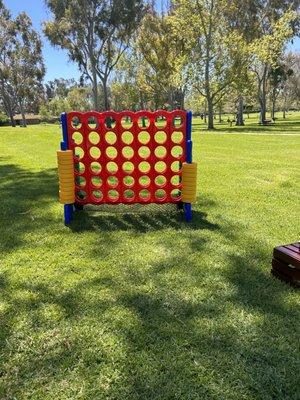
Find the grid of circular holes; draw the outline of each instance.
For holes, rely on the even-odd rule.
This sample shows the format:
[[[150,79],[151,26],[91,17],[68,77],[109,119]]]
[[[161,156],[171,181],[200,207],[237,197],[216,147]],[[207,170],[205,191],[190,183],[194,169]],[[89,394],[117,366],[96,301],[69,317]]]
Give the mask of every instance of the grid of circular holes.
[[[145,116],[141,116],[140,118],[139,116],[138,122],[138,126],[141,128],[148,128],[150,126],[150,122],[149,118]]]
[[[124,131],[122,134],[121,138],[124,144],[129,145],[133,142],[133,135],[132,133],[128,131]]]
[[[77,129],[81,129],[82,125],[80,120],[79,117],[75,116],[74,116],[71,121],[71,124],[72,128]]]
[[[183,122],[181,117],[179,116],[175,116],[173,120],[173,126],[178,129],[179,128],[181,127]]]
[[[165,132],[163,131],[159,131],[157,132],[156,132],[154,137],[155,141],[159,144],[164,144],[166,142],[167,138],[167,136]]]
[[[74,151],[75,155],[75,157],[79,159],[80,161],[84,156],[84,150],[80,147],[76,146]]]
[[[90,132],[88,137],[91,144],[98,144],[100,140],[100,137],[98,133],[93,131],[91,132]]]
[[[145,145],[149,143],[150,139],[150,134],[146,131],[141,131],[138,135],[138,139],[140,143]]]
[[[163,187],[165,186],[167,181],[165,177],[166,176],[161,175],[157,175],[159,176],[156,176],[155,181],[156,186]]]
[[[134,169],[134,164],[131,162],[127,161],[123,163],[122,168],[124,172],[124,173],[131,174],[133,173]]]
[[[143,161],[139,163],[138,168],[141,173],[148,173],[150,170],[150,164],[148,162],[144,161]]]
[[[101,152],[99,148],[94,146],[92,146],[89,150],[90,155],[93,159],[97,159],[100,158],[101,154]]]
[[[149,190],[145,189],[142,189],[141,191],[140,189],[139,196],[142,201],[146,201],[150,199],[150,194]]]
[[[124,129],[130,129],[133,125],[133,123],[131,117],[127,116],[123,116],[121,119],[121,124]]]
[[[139,178],[139,182],[140,186],[145,187],[145,188],[150,186],[151,181],[149,177],[149,176],[144,175]]]
[[[181,198],[181,191],[177,189],[173,189],[171,192],[171,197],[174,201],[175,200],[179,201]]]
[[[183,148],[180,146],[175,146],[173,147],[172,147],[171,151],[171,155],[175,158],[180,158],[183,154]]]
[[[163,201],[166,197],[166,191],[162,189],[159,189],[155,191],[155,198],[159,201]]]
[[[133,190],[128,189],[124,191],[124,198],[128,201],[133,201],[135,196],[135,194]]]
[[[72,134],[72,138],[75,143],[76,144],[78,145],[82,143],[83,139],[83,137],[81,133],[79,132],[75,132]]]
[[[103,198],[103,193],[99,190],[93,190],[92,193],[93,197],[95,200],[96,201],[101,201]]]
[[[165,158],[165,157],[167,153],[167,151],[165,147],[163,146],[159,146],[155,148],[155,155],[156,157],[161,159]]]
[[[113,160],[114,159],[117,157],[118,153],[116,148],[111,146],[110,146],[106,148],[106,154],[108,158]]]
[[[103,181],[102,180],[101,178],[97,176],[93,176],[91,179],[92,185],[96,187],[98,187],[102,186]]]
[[[125,176],[123,179],[123,184],[127,187],[133,187],[135,182],[134,178],[131,176]]]
[[[167,167],[166,163],[162,161],[159,161],[155,163],[155,167],[154,167],[156,172],[160,173],[164,173],[166,171]]]
[[[174,131],[171,136],[171,141],[172,139],[173,143],[180,144],[182,142],[183,138],[183,133],[179,131]]]
[[[101,172],[102,168],[99,162],[92,162],[90,166],[91,170],[91,172],[95,174],[99,174]]]
[[[114,162],[111,161],[106,164],[106,168],[107,172],[112,174],[116,174],[118,170],[118,165]]]
[[[85,200],[87,196],[86,192],[83,190],[80,190],[76,191],[76,197],[80,200]]]
[[[107,116],[105,119],[105,125],[107,129],[114,129],[116,125],[116,121],[113,116]]]
[[[119,195],[118,191],[114,190],[109,190],[108,193],[108,198],[112,201],[117,201],[119,197]]]
[[[110,145],[112,145],[116,143],[117,137],[115,133],[109,131],[105,133],[105,138],[106,142]]]
[[[80,176],[76,176],[75,180],[75,184],[78,186],[84,187],[86,184],[86,179],[84,177]]]
[[[171,168],[172,172],[177,173],[179,172],[181,168],[180,163],[179,161],[175,161],[171,164]]]
[[[129,160],[130,159],[134,156],[134,150],[129,146],[125,146],[124,148],[123,146],[122,153],[123,157]]]
[[[85,166],[82,162],[79,162],[75,163],[75,171],[79,174],[83,174],[85,171]]]
[[[174,186],[179,186],[181,182],[180,181],[180,177],[179,175],[176,175],[172,176],[171,180],[171,184]]]
[[[150,154],[150,150],[149,148],[145,146],[141,146],[138,151],[139,156],[144,159],[145,159],[149,158]]]
[[[167,120],[165,116],[157,116],[155,119],[155,125],[157,128],[161,128],[161,129],[165,128],[167,124]]]
[[[107,179],[107,183],[109,187],[113,188],[117,187],[119,182],[117,177],[113,176],[109,176]]]
[[[92,116],[88,117],[88,127],[91,129],[96,129],[99,125],[98,126],[98,121],[96,117]]]

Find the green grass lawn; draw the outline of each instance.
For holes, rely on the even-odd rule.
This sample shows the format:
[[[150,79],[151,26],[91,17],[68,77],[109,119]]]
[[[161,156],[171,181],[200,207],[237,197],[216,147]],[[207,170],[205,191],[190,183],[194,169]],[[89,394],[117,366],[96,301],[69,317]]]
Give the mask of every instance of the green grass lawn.
[[[204,132],[200,117],[194,120],[194,158],[199,164],[198,199],[194,207],[194,221],[186,225],[180,213],[157,208],[137,212],[115,213],[110,211],[77,213],[70,228],[64,226],[62,208],[57,199],[57,185],[56,152],[61,138],[59,126],[44,125],[13,129],[5,127],[0,128],[0,248],[1,252],[0,301],[0,399],[73,399],[160,400],[222,399],[226,400],[257,399],[300,399],[299,376],[300,295],[298,291],[270,276],[272,250],[275,245],[297,241],[300,235],[300,114],[292,114],[284,121],[279,119],[274,126],[260,127],[253,116],[242,129],[216,123],[218,130],[213,133]]]

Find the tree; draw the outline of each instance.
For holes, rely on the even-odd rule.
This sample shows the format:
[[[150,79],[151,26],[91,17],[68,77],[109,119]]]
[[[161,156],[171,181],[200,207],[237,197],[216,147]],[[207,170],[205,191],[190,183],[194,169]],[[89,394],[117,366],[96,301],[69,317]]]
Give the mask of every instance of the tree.
[[[276,68],[280,59],[281,59],[286,42],[292,37],[296,30],[298,21],[296,12],[291,9],[298,9],[299,1],[289,2],[272,0],[261,1],[255,9],[256,16],[259,23],[257,26],[256,39],[251,43],[252,61],[252,69],[256,75],[258,86],[258,96],[260,107],[260,123],[264,124],[266,119],[268,84],[268,79],[272,68]]]
[[[269,80],[271,88],[271,94],[270,92],[271,101],[272,105],[271,114],[272,119],[275,119],[276,103],[278,96],[285,86],[285,84],[289,77],[293,74],[293,70],[286,65],[282,63],[271,69],[269,73]]]
[[[11,126],[15,126],[14,116],[14,112],[16,104],[14,96],[14,92],[9,79],[10,71],[8,61],[13,51],[13,42],[15,34],[15,27],[13,21],[9,12],[5,7],[2,0],[0,0],[0,84],[1,102],[4,109],[6,113],[10,119]]]
[[[45,89],[46,99],[49,101],[55,97],[67,97],[67,96],[69,92],[72,88],[77,86],[75,79],[74,79],[57,78],[52,81],[47,82],[45,85]]]
[[[71,60],[76,62],[84,76],[90,80],[93,90],[93,101],[95,110],[99,110],[98,87],[98,80],[102,83],[104,98],[104,108],[109,110],[109,101],[108,80],[124,51],[128,48],[130,39],[139,24],[142,17],[145,11],[143,0],[73,0],[69,1],[57,0],[46,0],[46,4],[53,14],[54,19],[44,24],[44,32],[52,44],[67,50]]]
[[[25,111],[28,106],[28,103],[33,101],[37,94],[43,90],[42,82],[45,72],[45,70],[42,53],[42,45],[41,40],[37,32],[32,27],[32,22],[26,13],[22,13],[15,19],[16,33],[13,55],[12,53],[10,62],[11,74],[11,79],[20,112],[22,116],[22,123],[23,127],[26,127]]]
[[[190,56],[191,61],[190,70],[191,79],[194,84],[194,88],[206,99],[208,111],[208,129],[214,129],[214,108],[222,99],[226,94],[230,86],[233,82],[236,72],[241,66],[240,60],[236,57],[237,49],[241,44],[241,36],[236,32],[232,30],[230,25],[226,16],[226,11],[230,4],[225,0],[178,0],[176,3],[175,12],[178,19],[185,22],[183,32],[190,34],[189,39],[192,49]]]
[[[25,109],[30,108],[30,104],[36,103],[42,91],[42,81],[45,71],[42,54],[42,47],[40,38],[37,32],[32,28],[32,24],[30,19],[26,13],[21,13],[13,20],[1,1],[0,6],[0,59],[0,88],[2,96],[2,101],[5,109],[10,118],[12,125],[14,125],[13,116],[17,106],[22,115],[23,126],[26,127]]]
[[[149,89],[156,108],[166,103],[170,103],[172,109],[177,108],[184,108],[184,96],[185,96],[188,78],[186,73],[187,57],[189,50],[189,43],[185,38],[179,25],[179,21],[175,15],[162,15],[152,12],[145,16],[138,32],[136,43],[136,51],[142,58],[140,63],[140,67],[143,71],[140,75],[140,84]]]

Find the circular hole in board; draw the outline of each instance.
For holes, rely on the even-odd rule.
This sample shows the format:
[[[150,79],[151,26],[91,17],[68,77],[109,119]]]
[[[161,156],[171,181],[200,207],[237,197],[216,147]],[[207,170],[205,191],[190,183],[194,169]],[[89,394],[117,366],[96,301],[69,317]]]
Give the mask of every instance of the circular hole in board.
[[[91,179],[92,184],[97,187],[98,187],[102,186],[102,182],[103,183],[101,178],[97,176],[93,176]]]
[[[147,131],[143,131],[138,134],[138,139],[140,143],[145,145],[149,143],[150,139],[150,135]]]
[[[106,168],[107,172],[113,174],[117,173],[118,169],[118,165],[115,162],[111,161],[107,163]]]
[[[123,116],[121,119],[121,124],[124,129],[130,129],[133,125],[133,124],[132,120],[130,116]]]
[[[74,116],[71,121],[71,126],[75,129],[81,129],[82,125],[80,118],[78,116]]]
[[[98,144],[100,141],[100,137],[98,133],[93,131],[91,132],[90,132],[88,137],[90,142],[90,143],[94,144]]]
[[[113,176],[109,176],[107,179],[107,185],[113,188],[117,187],[119,182],[117,177]]]
[[[131,176],[125,176],[123,179],[123,184],[128,187],[132,187],[135,183],[135,181],[133,177]]]
[[[139,180],[139,184],[144,187],[145,187],[145,188],[150,186],[151,181],[149,177],[150,176],[144,175],[140,177]]]
[[[160,175],[156,176],[155,180],[155,184],[160,187],[161,187],[165,186],[167,181],[165,177],[163,175]]]
[[[79,132],[74,132],[72,135],[72,139],[74,140],[75,144],[81,144],[83,140],[83,137],[81,133]]]
[[[101,172],[102,168],[99,162],[94,162],[96,161],[92,162],[90,166],[92,173],[99,174]]]

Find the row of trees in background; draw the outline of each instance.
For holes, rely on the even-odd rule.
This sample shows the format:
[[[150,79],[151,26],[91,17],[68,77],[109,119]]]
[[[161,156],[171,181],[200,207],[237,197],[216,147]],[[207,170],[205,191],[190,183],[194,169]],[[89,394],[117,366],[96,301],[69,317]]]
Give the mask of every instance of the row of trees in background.
[[[237,125],[242,125],[245,110],[260,109],[260,124],[267,123],[267,108],[274,119],[276,109],[288,110],[291,106],[298,107],[300,98],[300,54],[285,53],[286,44],[298,31],[298,11],[300,0],[289,1],[277,0],[172,0],[164,13],[156,11],[153,3],[140,0],[79,0],[68,2],[57,0],[45,0],[53,18],[44,24],[44,33],[53,45],[66,50],[71,60],[77,64],[82,74],[80,81],[58,79],[41,87],[44,70],[39,36],[32,28],[30,19],[24,13],[13,20],[0,0],[0,79],[3,109],[11,117],[16,110],[23,113],[37,109],[45,119],[57,116],[63,111],[113,108],[117,110],[125,109],[190,108],[205,115],[209,129],[214,129],[214,116],[225,111],[235,113]]]

